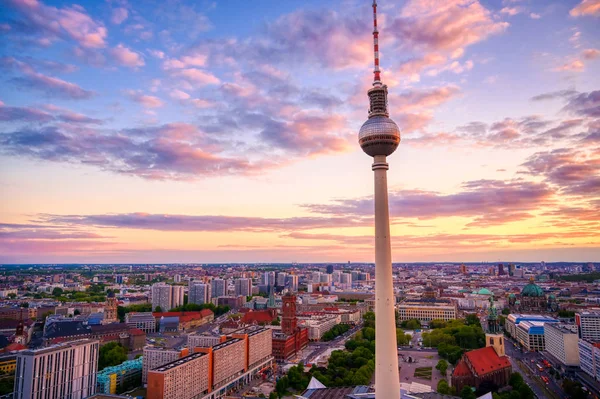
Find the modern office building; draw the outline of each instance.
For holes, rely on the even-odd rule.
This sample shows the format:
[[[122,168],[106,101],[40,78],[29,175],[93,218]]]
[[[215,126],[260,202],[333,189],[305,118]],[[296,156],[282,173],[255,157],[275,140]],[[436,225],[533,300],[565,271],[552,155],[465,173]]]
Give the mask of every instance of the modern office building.
[[[446,299],[407,299],[397,305],[398,314],[399,320],[404,320],[417,319],[423,322],[428,322],[432,320],[442,320],[449,321],[457,318],[457,305],[452,300]]]
[[[595,341],[600,341],[600,312],[594,311],[586,311],[575,314],[575,322],[578,328],[579,337],[586,340]]]
[[[188,302],[195,304],[203,304],[210,303],[211,297],[211,284],[207,284],[201,281],[193,281],[193,280],[189,282]]]
[[[299,278],[297,275],[292,275],[290,274],[286,276],[286,287],[289,291],[294,292],[298,292]]]
[[[97,379],[97,393],[112,394],[116,394],[124,392],[140,386],[142,380],[143,358],[137,358],[139,359],[125,361],[119,365],[108,367],[98,372]]]
[[[142,383],[147,385],[148,377],[148,372],[153,369],[164,365],[186,356],[191,352],[186,348],[176,348],[172,349],[160,347],[147,346],[143,348],[142,379]]]
[[[165,284],[163,283],[157,283],[152,286],[152,310],[156,311],[157,306],[161,308],[163,312],[166,312],[173,308],[183,305],[184,301],[184,287]]]
[[[18,352],[13,399],[40,399],[44,398],[61,399],[84,399],[96,392],[96,379],[98,364],[99,344],[97,340],[84,339],[56,345],[40,349]]]
[[[580,362],[579,358],[578,337],[577,327],[574,325],[570,325],[559,323],[547,323],[544,328],[545,344],[546,351],[565,366],[578,366]]]
[[[551,317],[538,315],[509,314],[505,322],[505,329],[526,351],[542,351],[546,349],[545,334],[545,326],[548,324],[558,323],[558,320]]]
[[[222,279],[213,279],[211,282],[211,298],[216,298],[227,295],[227,281]]]
[[[284,287],[286,282],[286,280],[288,273],[284,272],[278,272],[277,275],[277,284],[275,284],[279,287]]]
[[[126,314],[125,319],[125,323],[130,327],[139,329],[145,332],[146,334],[156,332],[156,322],[155,318],[151,312],[131,312]]]
[[[235,296],[242,296],[247,297],[251,295],[252,295],[252,280],[248,278],[239,278],[241,279],[236,279],[234,282],[235,292]]]

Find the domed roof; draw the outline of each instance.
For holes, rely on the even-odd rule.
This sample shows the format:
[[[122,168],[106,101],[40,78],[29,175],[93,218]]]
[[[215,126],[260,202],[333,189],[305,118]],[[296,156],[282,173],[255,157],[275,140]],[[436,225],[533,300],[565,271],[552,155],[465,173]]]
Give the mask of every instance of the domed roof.
[[[485,288],[481,288],[480,290],[476,292],[479,295],[493,295],[493,294],[489,289]]]
[[[364,123],[360,129],[359,134],[359,142],[364,152],[371,156],[382,155],[389,156],[395,151],[399,144],[401,139],[400,134],[400,130],[396,123],[388,117],[384,116],[373,116]]]
[[[543,297],[544,295],[542,288],[537,285],[533,283],[528,283],[523,289],[521,293],[522,298],[523,297]]]
[[[514,298],[517,296],[513,293],[510,293],[509,296],[509,298]]]

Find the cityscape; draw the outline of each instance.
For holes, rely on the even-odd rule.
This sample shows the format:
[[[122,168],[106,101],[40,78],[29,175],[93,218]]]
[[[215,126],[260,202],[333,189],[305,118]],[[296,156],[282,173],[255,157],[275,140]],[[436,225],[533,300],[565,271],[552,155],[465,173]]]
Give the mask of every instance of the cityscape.
[[[600,399],[600,143],[600,0],[449,0],[361,0],[278,2],[80,0],[6,0],[0,8],[0,65],[3,87],[0,98],[0,399]]]

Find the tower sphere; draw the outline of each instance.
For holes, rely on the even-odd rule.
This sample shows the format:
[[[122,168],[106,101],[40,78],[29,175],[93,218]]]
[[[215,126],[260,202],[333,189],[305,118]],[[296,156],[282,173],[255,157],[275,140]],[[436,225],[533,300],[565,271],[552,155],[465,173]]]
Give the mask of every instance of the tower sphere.
[[[373,157],[379,155],[389,156],[395,151],[399,144],[401,139],[399,128],[393,120],[386,116],[382,115],[377,115],[369,118],[361,127],[359,133],[359,144],[365,153]]]

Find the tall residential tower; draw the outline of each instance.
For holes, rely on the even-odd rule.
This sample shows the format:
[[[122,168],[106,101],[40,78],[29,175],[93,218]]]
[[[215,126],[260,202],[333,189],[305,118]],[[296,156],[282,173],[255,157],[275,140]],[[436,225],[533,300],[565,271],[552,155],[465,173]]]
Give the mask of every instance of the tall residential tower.
[[[389,167],[386,161],[386,157],[392,154],[400,144],[400,130],[394,121],[390,119],[387,107],[387,86],[382,83],[380,76],[377,19],[377,2],[373,0],[373,8],[374,28],[373,32],[374,44],[374,79],[373,86],[368,92],[370,104],[368,119],[362,126],[359,133],[359,143],[363,151],[374,158],[372,169],[374,173],[375,235],[375,274],[376,288],[375,293],[376,301],[375,305],[376,321],[376,351],[375,386],[377,399],[400,398],[400,390],[397,350],[390,348],[396,348],[395,301],[393,285],[390,235],[387,178],[387,171]]]

